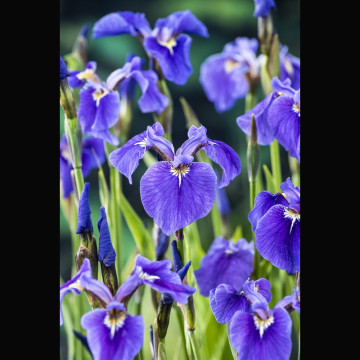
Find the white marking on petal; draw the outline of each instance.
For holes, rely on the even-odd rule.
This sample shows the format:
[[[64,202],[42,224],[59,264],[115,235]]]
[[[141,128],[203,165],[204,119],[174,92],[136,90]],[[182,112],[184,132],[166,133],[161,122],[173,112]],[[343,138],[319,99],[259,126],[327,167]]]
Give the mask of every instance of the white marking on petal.
[[[292,107],[292,109],[300,118],[300,105],[296,102],[295,102]]]
[[[177,176],[179,180],[179,187],[180,189],[182,177],[184,177],[189,173],[190,169],[190,163],[189,165],[185,164],[181,164],[178,168],[175,168],[172,166],[171,165],[170,172],[173,176]]]
[[[284,218],[288,218],[292,219],[292,221],[289,234],[291,233],[292,229],[293,226],[296,220],[300,220],[300,214],[289,208],[286,208],[284,211]]]
[[[263,320],[256,315],[254,315],[254,321],[257,331],[258,329],[260,333],[260,337],[261,339],[263,335],[265,330],[272,324],[274,323],[274,318],[272,314],[268,319],[264,320]]]
[[[135,145],[139,145],[144,148],[146,148],[147,144],[147,139],[146,137],[141,141],[134,144]]]
[[[110,329],[110,336],[112,340],[114,336],[116,331],[123,326],[127,315],[126,313],[118,309],[111,309],[106,316],[103,323]]]
[[[160,277],[155,275],[149,275],[148,273],[144,272],[141,266],[136,266],[136,273],[138,273],[139,278],[144,279],[142,280],[152,281],[160,279]]]
[[[81,286],[80,287],[80,282],[78,279],[76,282],[70,285],[69,284],[69,288],[74,288],[80,291],[83,291],[84,288]]]

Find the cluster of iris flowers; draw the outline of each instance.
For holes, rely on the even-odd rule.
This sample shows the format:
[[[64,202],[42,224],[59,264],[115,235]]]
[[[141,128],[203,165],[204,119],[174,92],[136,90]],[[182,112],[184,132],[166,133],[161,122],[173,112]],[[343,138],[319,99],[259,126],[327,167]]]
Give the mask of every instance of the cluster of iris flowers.
[[[245,112],[233,120],[249,138],[247,165],[251,193],[248,219],[254,239],[249,241],[242,236],[241,230],[230,233],[229,215],[231,211],[224,189],[242,172],[242,162],[234,149],[207,132],[187,103],[183,105],[188,124],[187,138],[176,151],[171,140],[172,103],[166,81],[183,86],[193,71],[190,59],[191,35],[209,38],[207,27],[188,10],[179,11],[157,21],[152,30],[144,14],[125,11],[108,14],[97,21],[92,28],[93,38],[128,34],[137,38],[142,44],[149,58],[149,67],[145,70],[145,60],[131,53],[123,66],[111,72],[105,82],[98,77],[96,61],[87,61],[84,51],[87,45],[89,26],[82,28],[72,53],[65,60],[60,56],[60,102],[65,114],[65,133],[60,140],[60,179],[63,212],[67,210],[65,204],[77,213],[77,217],[68,217],[70,228],[74,230],[75,270],[71,279],[60,286],[60,326],[66,321],[63,312],[66,294],[84,295],[91,309],[77,317],[85,334],[75,333],[92,359],[140,359],[143,354],[145,322],[140,309],[134,315],[128,306],[132,300],[142,303],[145,285],[151,289],[151,300],[158,315],[150,328],[151,359],[166,359],[166,337],[172,309],[181,309],[184,350],[188,359],[206,359],[206,333],[201,315],[211,310],[211,321],[226,325],[226,332],[233,357],[240,360],[290,359],[293,345],[293,331],[299,335],[300,293],[300,187],[295,184],[299,180],[300,143],[300,60],[288,53],[288,47],[280,44],[277,34],[264,31],[272,26],[271,12],[275,7],[274,1],[256,0],[254,15],[259,21],[259,40],[240,37],[225,46],[222,53],[209,56],[201,66],[199,80],[207,97],[217,112],[227,111],[241,98],[247,97]],[[145,211],[154,224],[152,236],[122,193],[120,175],[124,175],[130,184],[142,158],[148,166],[140,181],[140,198]],[[90,204],[90,182],[83,182],[93,169],[99,170],[100,217],[97,223],[99,239],[94,238]],[[137,245],[137,254],[130,259],[131,270],[127,272],[120,259],[121,216],[123,216]],[[203,250],[196,221],[210,214],[223,231],[213,241],[206,254]],[[155,122],[138,135],[128,138],[128,130],[132,120],[131,110],[136,102],[141,113],[152,113]],[[267,188],[258,181],[259,145],[271,147],[272,175],[266,167]],[[296,164],[294,175],[296,182],[290,178],[281,179],[278,143],[282,146]],[[109,165],[111,186],[109,190],[102,169],[105,160]],[[255,99],[255,92],[261,84],[264,96],[258,103]],[[165,257],[173,234],[176,240],[171,241],[173,262]],[[138,84],[142,95],[135,101],[135,90]],[[221,176],[217,175],[216,166],[221,167]],[[72,95],[78,90],[78,102]],[[98,279],[101,271],[103,282]]]

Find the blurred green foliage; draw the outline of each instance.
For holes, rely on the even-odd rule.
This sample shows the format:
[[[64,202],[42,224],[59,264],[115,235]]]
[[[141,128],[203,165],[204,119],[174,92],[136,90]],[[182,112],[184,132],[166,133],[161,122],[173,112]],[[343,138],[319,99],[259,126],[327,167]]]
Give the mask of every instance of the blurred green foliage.
[[[209,138],[223,141],[232,146],[239,155],[242,163],[242,172],[226,189],[232,211],[231,220],[232,232],[240,224],[244,238],[251,240],[251,229],[247,218],[249,210],[249,190],[246,161],[247,140],[245,135],[236,124],[235,119],[244,113],[244,99],[240,99],[232,109],[220,114],[216,112],[212,103],[207,99],[199,81],[200,67],[206,58],[213,54],[221,52],[225,44],[234,41],[237,36],[257,37],[257,19],[252,16],[254,9],[254,0],[224,0],[220,1],[202,0],[144,0],[130,1],[60,0],[60,54],[64,55],[70,52],[79,30],[86,23],[93,24],[103,16],[111,12],[131,10],[144,13],[152,28],[158,18],[165,17],[176,11],[189,9],[207,26],[210,38],[192,36],[191,57],[193,72],[186,84],[182,86],[167,82],[174,101],[173,140],[175,151],[187,138],[187,130],[185,124],[185,119],[179,99],[182,95],[194,110],[199,120],[207,129]],[[146,54],[139,41],[129,35],[92,39],[91,32],[88,47],[88,61],[97,61],[98,75],[104,80],[113,71],[123,66],[127,54],[131,52],[147,60]],[[275,28],[283,45],[287,45],[291,54],[300,57],[300,0],[276,0],[276,8],[272,13]],[[140,201],[139,182],[146,168],[142,161],[133,176],[133,185],[130,186],[127,179],[123,177],[123,192],[131,205],[143,220],[146,226],[152,226],[152,221],[145,212]],[[71,234],[63,214],[60,211],[60,274],[66,282],[71,277],[71,267],[74,260],[71,254]],[[97,171],[93,170],[85,180],[91,184],[90,199],[94,229],[94,235],[98,240],[98,230],[96,224],[100,215],[100,205]],[[142,114],[136,106],[130,132],[130,137],[143,131],[154,122],[151,114]],[[214,238],[210,224],[211,218],[210,214],[197,222],[203,248],[207,251]],[[124,222],[123,231],[124,240],[122,257],[125,262],[129,255],[135,248],[135,243]],[[271,170],[269,147],[260,147],[260,173],[265,184],[265,178],[261,165],[266,164]],[[280,146],[283,180],[290,176],[287,152]],[[168,345],[176,351],[175,343],[171,346],[177,331],[174,313],[175,328],[169,328]],[[146,324],[152,323],[156,312],[146,312],[145,317]],[[63,124],[63,112],[60,108],[60,136],[64,133]],[[107,180],[109,173],[108,164],[104,163],[103,167]],[[148,329],[146,329],[144,345],[148,347]],[[264,98],[259,86],[258,100]],[[147,288],[145,297],[149,296]]]

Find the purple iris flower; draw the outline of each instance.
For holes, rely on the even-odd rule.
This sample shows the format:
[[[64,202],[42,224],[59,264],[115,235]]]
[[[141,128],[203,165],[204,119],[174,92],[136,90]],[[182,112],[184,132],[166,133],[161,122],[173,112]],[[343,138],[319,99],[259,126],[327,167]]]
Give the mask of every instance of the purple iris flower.
[[[241,162],[235,151],[223,142],[209,139],[206,135],[207,129],[202,126],[198,127],[192,126],[188,132],[188,138],[175,154],[173,144],[163,137],[164,131],[160,123],[156,123],[143,132],[135,136],[121,147],[110,154],[109,159],[112,165],[132,182],[131,176],[147,150],[153,149],[161,156],[164,161],[160,161],[150,166],[140,181],[140,187],[141,199],[146,212],[166,235],[170,235],[176,231],[207,215],[210,211],[215,201],[217,178],[210,164],[199,162],[193,162],[195,153],[201,149],[205,150],[209,158],[220,165],[223,170],[222,178],[219,187],[227,186],[233,178],[241,172]]]
[[[187,298],[194,293],[196,289],[182,284],[180,275],[171,271],[172,264],[169,260],[151,261],[138,254],[135,260],[135,267],[133,271],[118,290],[114,297],[105,284],[91,277],[91,269],[89,261],[86,257],[79,271],[74,278],[60,287],[60,326],[63,322],[61,307],[62,301],[67,292],[71,291],[78,295],[84,290],[96,300],[100,307],[82,316],[81,325],[87,332],[88,344],[95,359],[108,360],[116,358],[130,360],[139,352],[143,344],[144,332],[144,321],[141,315],[133,316],[127,313],[126,308],[123,302],[124,298],[130,295],[140,286],[144,284],[164,294],[168,294],[176,301],[183,304],[187,302]]]
[[[270,11],[274,8],[276,8],[276,6],[274,0],[254,0],[255,5],[255,9],[253,15],[255,17],[263,17],[267,16]]]
[[[232,318],[229,327],[229,338],[232,345],[236,351],[238,360],[262,360],[269,359],[288,360],[290,356],[292,344],[291,339],[291,332],[292,322],[289,314],[282,306],[275,306],[273,310],[269,309],[267,300],[263,296],[258,296],[257,301],[253,302],[249,311],[237,311]]]
[[[259,78],[260,70],[260,65],[262,56],[257,57],[256,53],[258,46],[258,41],[255,39],[249,39],[245,37],[237,37],[233,43],[226,44],[222,53],[213,55],[206,59],[201,66],[200,73],[200,80],[206,95],[210,101],[214,103],[216,109],[219,113],[231,109],[237,100],[244,97],[248,93],[250,85],[256,84]]]
[[[276,306],[280,306],[286,309],[286,310],[290,312],[290,311],[295,310],[299,315],[300,313],[300,291],[297,289],[293,289],[293,294],[286,296],[276,304]]]
[[[246,280],[241,289],[236,289],[231,285],[224,283],[219,285],[210,291],[210,307],[217,321],[223,324],[229,322],[237,311],[242,311],[249,312],[251,308],[251,304],[265,299],[268,303],[271,301],[272,295],[270,291],[271,285],[267,279],[260,279],[255,281]]]
[[[78,115],[80,124],[84,133],[94,136],[114,145],[119,145],[118,139],[110,133],[109,129],[117,123],[119,119],[120,105],[120,96],[117,90],[119,86],[126,90],[131,80],[135,80],[141,88],[142,94],[138,101],[139,108],[143,113],[154,112],[161,113],[169,103],[169,99],[158,90],[157,83],[158,77],[154,71],[150,70],[141,70],[141,59],[138,57],[133,57],[130,62],[127,62],[123,67],[112,72],[107,79],[105,83],[97,81],[95,77],[86,78],[87,82],[80,92],[80,101]],[[90,67],[80,74],[94,72],[94,64]],[[79,78],[79,73],[75,76]]]
[[[106,157],[103,144],[101,140],[93,138],[88,138],[83,140],[82,147],[82,166],[83,178],[87,177],[90,173],[92,169],[97,168],[98,164],[97,161],[101,164],[104,162]],[[72,165],[71,158],[70,150],[65,134],[64,134],[60,141],[60,175],[62,187],[63,195],[64,198],[68,197],[73,191],[73,186],[71,176]],[[96,159],[93,152],[93,151],[96,153]]]
[[[249,221],[255,234],[255,245],[261,255],[275,266],[281,269],[285,269],[289,273],[296,271],[300,272],[300,188],[294,186],[289,177],[280,187],[284,194],[280,193],[272,194],[267,191],[263,191],[256,196],[253,210],[251,210],[248,216]]]
[[[89,62],[88,62],[83,71],[70,71],[69,74],[70,74],[68,78],[69,85],[73,88],[79,88],[85,85],[85,84],[87,80],[91,80],[95,82],[101,82],[100,78],[98,77],[96,73],[97,64],[95,61],[91,61]]]
[[[292,80],[288,79],[282,82],[275,76],[271,81],[273,92],[268,95],[250,111],[236,119],[237,124],[246,135],[250,136],[250,131],[252,114],[254,114],[257,128],[257,142],[261,145],[269,145],[276,138],[283,147],[294,157],[300,162],[300,89],[296,91],[290,86]]]
[[[93,30],[93,37],[96,38],[100,37],[127,34],[137,37],[143,42],[144,50],[157,60],[166,79],[180,85],[184,85],[193,70],[190,61],[190,46],[192,41],[191,37],[185,34],[194,34],[199,36],[208,37],[207,27],[195,17],[190,10],[176,12],[163,19],[158,19],[152,31],[144,15],[140,13],[124,12],[120,12],[108,14],[95,23]]]
[[[182,304],[186,304],[188,297],[194,293],[196,289],[190,286],[182,284],[180,275],[175,272],[171,271],[172,265],[171,261],[166,259],[158,261],[152,261],[138,254],[135,259],[135,265],[133,270],[129,276],[120,287],[117,292],[116,298],[124,298],[134,292],[140,285],[147,285],[160,293],[169,295],[175,301]],[[191,265],[188,263],[187,267]]]
[[[207,254],[201,259],[200,268],[194,272],[201,296],[209,296],[210,291],[219,285],[225,283],[230,285],[238,290],[240,290],[253,271],[254,246],[254,242],[248,242],[244,239],[240,239],[235,243],[231,240],[226,240],[219,236],[214,241],[209,249]]]
[[[284,94],[275,98],[268,112],[268,122],[273,131],[274,136],[283,147],[289,152],[290,156],[295,157],[300,164],[300,89],[296,90],[292,89]],[[273,86],[274,79],[273,78],[272,84]]]
[[[300,87],[300,59],[288,53],[288,46],[281,46],[280,53],[280,78],[283,82],[288,77],[291,81],[291,85],[293,89],[298,90]]]

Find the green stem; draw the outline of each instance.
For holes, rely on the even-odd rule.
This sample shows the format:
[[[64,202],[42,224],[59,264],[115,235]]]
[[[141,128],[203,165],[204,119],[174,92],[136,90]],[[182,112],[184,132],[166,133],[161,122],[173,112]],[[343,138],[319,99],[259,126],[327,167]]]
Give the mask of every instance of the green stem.
[[[281,170],[279,142],[275,139],[270,145],[270,153],[271,159],[272,173],[274,181],[274,185],[276,189],[279,189],[282,181]]]
[[[81,158],[82,154],[81,147],[79,143],[79,139],[82,135],[78,136],[78,132],[81,132],[78,128],[78,123],[77,118],[69,119],[65,116],[65,125],[64,123],[65,132],[68,144],[70,148],[73,168],[76,186],[77,193],[80,198],[84,186],[84,182],[82,170],[82,163]],[[76,126],[70,126],[70,122],[74,123]]]
[[[298,338],[298,360],[300,360],[300,333],[299,331]]]
[[[177,309],[176,314],[180,331],[183,344],[184,348],[184,353],[187,359],[188,360],[190,359],[188,353],[187,354],[186,343],[185,328],[184,324],[183,317],[182,313]]]
[[[121,219],[120,200],[121,186],[120,179],[120,175],[116,169],[109,162],[110,176],[110,213],[111,217],[110,228],[112,241],[116,254],[116,259],[115,266],[118,278],[118,283],[121,284],[121,268],[122,270],[121,262],[122,253],[121,250]],[[113,149],[108,143],[105,143],[105,149],[107,154],[107,158],[109,158],[109,155]]]
[[[188,333],[189,338],[192,346],[193,352],[195,359],[196,360],[201,360],[201,356],[199,346],[195,336],[195,331],[193,330],[189,330]]]

